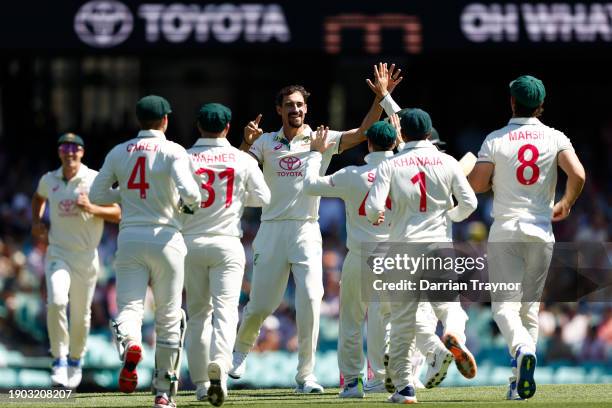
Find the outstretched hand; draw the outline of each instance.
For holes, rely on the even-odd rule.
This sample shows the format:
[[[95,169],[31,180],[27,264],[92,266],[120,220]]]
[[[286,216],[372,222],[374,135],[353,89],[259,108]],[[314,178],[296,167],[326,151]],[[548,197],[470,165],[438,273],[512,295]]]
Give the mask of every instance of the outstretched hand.
[[[263,130],[259,127],[259,123],[263,115],[259,113],[255,120],[249,122],[244,129],[244,140],[247,144],[251,145],[263,134]]]
[[[312,151],[317,151],[323,153],[333,146],[337,142],[329,142],[327,139],[329,127],[325,127],[321,125],[317,129],[316,133],[314,133],[311,140],[310,149]]]
[[[401,69],[396,69],[395,64],[391,64],[390,68],[387,67],[387,63],[380,63],[374,66],[374,81],[366,78],[366,82],[372,91],[380,98],[384,97],[387,93],[391,93],[395,88],[404,78],[400,76],[401,72]]]

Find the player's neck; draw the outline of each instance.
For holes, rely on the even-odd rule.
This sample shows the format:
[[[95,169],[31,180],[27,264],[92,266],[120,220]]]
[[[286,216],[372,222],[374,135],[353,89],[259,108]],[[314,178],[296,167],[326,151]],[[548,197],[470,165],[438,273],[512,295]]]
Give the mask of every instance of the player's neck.
[[[78,172],[79,168],[80,168],[80,164],[79,164],[75,166],[63,166],[62,169],[63,178],[67,181],[71,180]]]
[[[286,139],[290,141],[296,136],[302,133],[306,126],[304,123],[303,125],[297,128],[290,126],[283,125],[283,133]]]

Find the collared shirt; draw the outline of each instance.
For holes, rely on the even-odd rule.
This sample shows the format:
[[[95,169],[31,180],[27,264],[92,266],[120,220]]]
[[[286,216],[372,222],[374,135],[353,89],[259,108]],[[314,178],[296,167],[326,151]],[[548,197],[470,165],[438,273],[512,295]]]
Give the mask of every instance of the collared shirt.
[[[452,221],[458,222],[464,219],[474,211],[477,205],[476,197],[458,163],[453,157],[441,152],[428,140],[406,142],[403,150],[391,158],[382,162],[378,167],[376,178],[366,201],[365,208],[368,219],[373,222],[377,219],[379,211],[384,211],[387,196],[391,196],[391,217],[390,241],[415,242],[452,242]],[[454,208],[453,195],[459,204]]]
[[[306,124],[302,134],[296,136],[289,142],[285,137],[282,129],[277,132],[265,133],[254,142],[249,151],[263,166],[263,172],[265,180],[271,191],[271,197],[270,204],[263,207],[261,219],[265,221],[276,220],[318,220],[319,197],[309,196],[304,193],[303,188],[305,163],[310,157],[310,143],[313,132]],[[328,140],[336,143],[323,156],[319,175],[324,175],[333,155],[338,153],[342,132],[336,131],[328,131]]]
[[[184,215],[183,235],[187,236],[191,235],[200,236],[204,234],[213,235],[223,235],[241,237],[242,233],[240,220],[245,206],[260,207],[269,203],[270,199],[270,193],[258,164],[250,155],[234,147],[224,138],[200,138],[188,152],[196,178],[199,182],[202,199],[199,210],[194,215]]]
[[[478,162],[489,162],[495,165],[492,183],[494,195],[493,216],[497,222],[512,219],[540,226],[548,235],[552,234],[551,219],[557,176],[557,154],[564,150],[573,150],[570,140],[561,132],[545,125],[538,118],[512,118],[505,127],[492,132],[486,138],[478,154]]]
[[[82,163],[76,175],[68,181],[64,179],[62,168],[49,172],[42,176],[38,184],[37,193],[48,200],[49,206],[50,223],[49,242],[51,246],[56,246],[69,251],[76,251],[93,250],[98,246],[102,235],[104,222],[102,218],[96,217],[89,213],[80,209],[76,204],[77,198],[81,192],[88,193],[91,185],[98,172],[89,168]]]
[[[143,130],[138,133],[137,137],[115,146],[108,154],[102,167],[91,188],[90,199],[94,202],[102,204],[109,202],[111,188],[116,181],[120,189],[113,191],[118,196],[115,201],[120,202],[122,206],[121,230],[130,227],[170,227],[176,229],[181,229],[178,203],[180,197],[187,206],[196,206],[201,198],[198,186],[194,178],[187,153],[182,146],[167,140],[163,132],[155,130]]]
[[[329,176],[321,176],[320,171],[322,156],[319,152],[311,152],[306,167],[306,177],[304,181],[304,190],[308,194],[326,197],[339,197],[345,202],[347,237],[347,248],[351,251],[361,251],[361,243],[374,242],[382,242],[388,239],[390,220],[390,199],[387,203],[385,222],[375,226],[367,219],[365,211],[365,202],[372,184],[376,176],[377,166],[383,161],[393,156],[393,151],[383,151],[379,152],[373,152],[365,156],[366,165],[360,166],[349,166],[340,170]]]

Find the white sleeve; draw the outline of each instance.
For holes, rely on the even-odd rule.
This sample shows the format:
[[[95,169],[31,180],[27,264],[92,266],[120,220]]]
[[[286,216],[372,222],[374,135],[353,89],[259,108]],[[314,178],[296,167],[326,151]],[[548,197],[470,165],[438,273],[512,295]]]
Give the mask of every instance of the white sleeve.
[[[194,177],[190,160],[188,155],[185,150],[182,148],[175,153],[171,166],[171,176],[176,186],[183,203],[190,208],[195,208],[201,200],[201,196],[199,187]]]
[[[262,135],[250,146],[249,151],[256,159],[260,164],[263,163],[264,159],[264,135]]]
[[[564,150],[574,150],[573,146],[570,140],[564,133],[560,132],[559,131],[556,138],[557,144],[557,153],[559,153]]]
[[[379,104],[384,110],[387,116],[391,116],[395,113],[401,110],[401,108],[393,99],[390,93],[386,93],[388,94],[384,97],[383,97]]]
[[[36,192],[36,193],[42,197],[47,198],[48,196],[48,188],[47,173],[40,178]]]
[[[330,155],[328,156],[334,155],[339,153],[339,149],[343,132],[339,131],[334,131],[330,130],[327,137],[330,142],[335,142],[335,144],[322,154],[326,156]],[[313,133],[314,135],[314,130]]]
[[[270,191],[265,181],[263,174],[258,165],[257,161],[251,157],[245,157],[245,160],[248,160],[247,169],[246,194],[245,206],[250,207],[261,207],[269,204],[271,196]]]
[[[378,166],[376,176],[373,184],[369,192],[365,207],[367,219],[373,223],[377,221],[379,212],[385,211],[385,206],[386,200],[389,195],[392,170],[389,164],[389,160],[384,161]]]
[[[493,139],[487,138],[483,143],[478,153],[477,162],[486,162],[495,163],[494,157],[493,146]]]
[[[448,215],[453,222],[460,222],[467,218],[477,208],[477,199],[475,194],[462,170],[455,159],[453,159],[451,164],[452,178],[452,190],[453,196],[457,199],[458,205],[447,212]]]
[[[347,185],[346,179],[347,169],[342,169],[332,175],[320,177],[320,172],[322,156],[319,152],[309,152],[310,156],[306,162],[306,175],[304,179],[304,192],[309,195],[328,197],[336,197],[343,198]]]
[[[120,203],[120,196],[119,189],[113,189],[112,186],[117,180],[116,176],[113,169],[113,152],[116,150],[112,149],[106,157],[103,165],[94,179],[90,187],[89,194],[89,200],[95,204],[105,204]]]

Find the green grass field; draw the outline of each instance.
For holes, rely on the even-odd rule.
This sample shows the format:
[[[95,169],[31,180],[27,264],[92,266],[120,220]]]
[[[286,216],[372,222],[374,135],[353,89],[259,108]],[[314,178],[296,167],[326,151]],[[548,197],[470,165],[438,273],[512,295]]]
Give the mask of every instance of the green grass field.
[[[612,407],[612,384],[590,384],[586,385],[539,385],[536,396],[526,402],[504,400],[505,386],[480,387],[441,388],[430,390],[419,390],[417,394],[420,403],[428,407],[466,407],[470,406],[513,407],[522,404],[528,404],[529,408],[558,407]],[[338,400],[337,395],[338,389],[329,389],[322,395],[296,395],[290,389],[263,389],[259,390],[248,390],[230,391],[229,398],[224,406],[245,406],[251,408],[278,406],[313,407],[327,408],[357,406],[369,407],[374,406],[389,407],[389,404],[385,404],[386,394],[370,394],[363,400]],[[116,393],[88,393],[76,395],[75,401],[67,403],[46,402],[26,403],[22,402],[3,404],[3,406],[14,406],[66,408],[83,407],[147,407],[153,404],[152,394],[138,393],[131,395]],[[211,406],[206,402],[197,402],[193,392],[181,391],[177,399],[177,407],[194,407]]]

